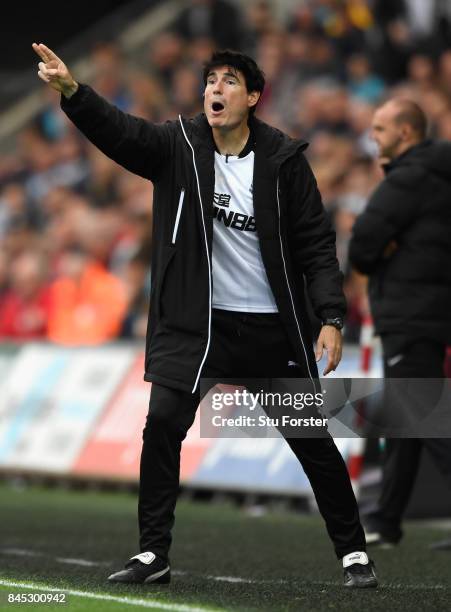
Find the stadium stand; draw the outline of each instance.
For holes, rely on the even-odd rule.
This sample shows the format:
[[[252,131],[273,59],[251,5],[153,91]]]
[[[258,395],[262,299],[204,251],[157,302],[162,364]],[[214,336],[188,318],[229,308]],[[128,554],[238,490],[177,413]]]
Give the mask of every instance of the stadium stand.
[[[176,116],[179,111],[188,116],[201,111],[201,64],[217,44],[232,44],[254,54],[266,74],[268,85],[259,107],[259,116],[295,136],[310,140],[309,157],[336,228],[339,259],[346,276],[346,291],[350,308],[346,327],[348,340],[357,341],[361,322],[367,313],[364,280],[348,268],[347,245],[355,216],[364,208],[368,196],[381,177],[369,135],[369,121],[376,104],[392,94],[406,95],[420,103],[427,111],[433,136],[451,138],[451,52],[450,15],[429,13],[424,25],[416,2],[390,3],[391,12],[384,2],[319,0],[303,3],[288,12],[284,21],[274,15],[272,3],[261,0],[244,5],[222,2],[194,2],[171,22],[132,54],[106,36],[92,47],[87,59],[92,75],[89,80],[96,90],[124,110],[159,122]],[[42,86],[38,113],[17,132],[15,150],[0,154],[0,247],[4,270],[1,279],[0,320],[6,318],[12,299],[21,300],[16,291],[17,259],[38,252],[50,286],[61,274],[58,262],[67,249],[80,249],[119,280],[128,300],[115,336],[141,337],[145,334],[146,299],[150,282],[148,275],[152,206],[152,186],[137,177],[131,176],[95,151],[66,120],[60,111],[58,96]],[[0,326],[2,336],[11,335],[8,326]],[[94,241],[85,235],[91,227]]]

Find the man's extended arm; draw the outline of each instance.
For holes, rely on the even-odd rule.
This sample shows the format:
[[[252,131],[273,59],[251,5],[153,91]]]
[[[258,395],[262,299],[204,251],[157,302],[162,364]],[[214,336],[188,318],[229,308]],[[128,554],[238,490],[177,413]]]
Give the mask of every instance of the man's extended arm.
[[[79,84],[75,81],[64,63],[56,54],[43,44],[33,44],[33,48],[41,59],[38,74],[41,79],[62,94],[61,107],[68,116],[93,144],[109,157],[130,171],[143,177],[154,181],[158,179],[165,162],[169,158],[171,149],[171,137],[169,124],[157,125],[123,112],[97,94],[89,86]]]

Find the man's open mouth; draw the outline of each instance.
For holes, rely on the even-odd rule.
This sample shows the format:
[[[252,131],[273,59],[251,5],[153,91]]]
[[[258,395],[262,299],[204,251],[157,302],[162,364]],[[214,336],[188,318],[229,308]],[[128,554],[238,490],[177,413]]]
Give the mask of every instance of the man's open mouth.
[[[221,102],[217,101],[216,101],[212,103],[212,110],[215,112],[219,112],[223,110],[224,110],[224,106]]]

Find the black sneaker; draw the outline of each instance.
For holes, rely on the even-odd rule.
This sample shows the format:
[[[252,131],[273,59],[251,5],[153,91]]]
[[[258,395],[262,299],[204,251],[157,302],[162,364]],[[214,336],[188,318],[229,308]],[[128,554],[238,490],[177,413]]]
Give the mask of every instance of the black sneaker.
[[[368,559],[366,553],[362,552],[357,552],[345,556],[343,559],[344,573],[344,586],[351,588],[374,588],[378,586],[378,582],[375,572],[374,562]]]
[[[124,569],[113,574],[108,577],[108,581],[112,582],[140,584],[145,583],[151,583],[166,584],[170,582],[170,567],[167,561],[157,556],[151,552],[144,552],[133,557],[127,562]]]

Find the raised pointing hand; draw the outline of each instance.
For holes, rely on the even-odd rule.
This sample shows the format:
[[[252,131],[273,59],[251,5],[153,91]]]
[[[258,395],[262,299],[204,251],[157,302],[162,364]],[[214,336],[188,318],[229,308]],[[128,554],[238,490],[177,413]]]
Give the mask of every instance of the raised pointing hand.
[[[78,85],[70,73],[63,61],[50,49],[46,45],[33,43],[32,48],[42,60],[38,65],[38,76],[45,82],[49,84],[52,88],[61,93],[68,98],[77,91]]]

